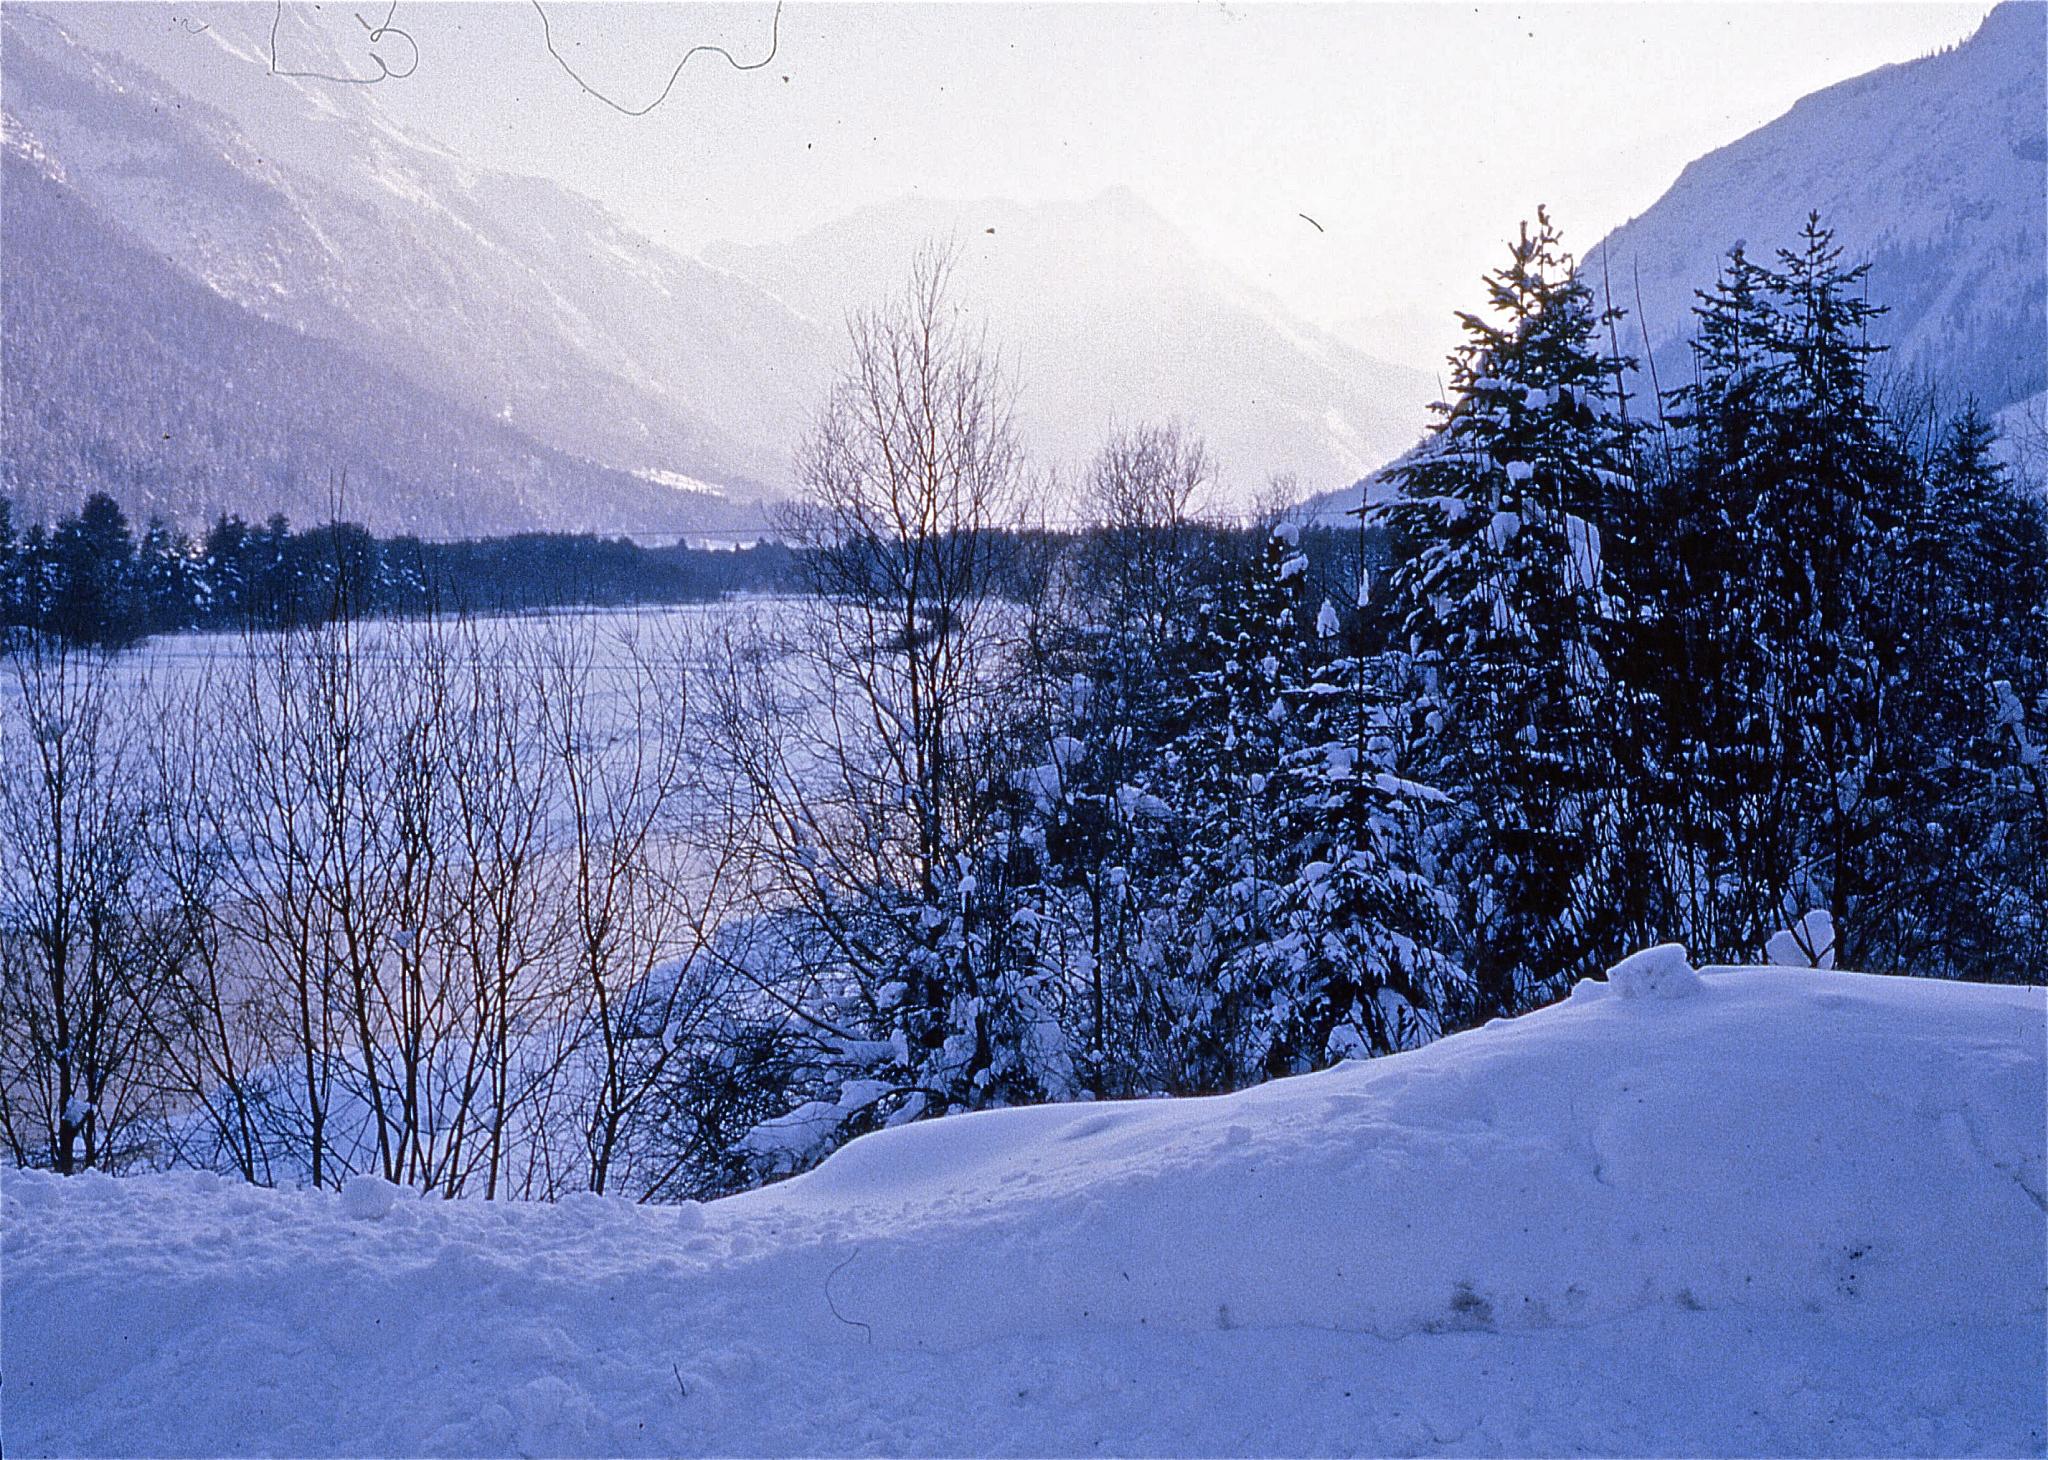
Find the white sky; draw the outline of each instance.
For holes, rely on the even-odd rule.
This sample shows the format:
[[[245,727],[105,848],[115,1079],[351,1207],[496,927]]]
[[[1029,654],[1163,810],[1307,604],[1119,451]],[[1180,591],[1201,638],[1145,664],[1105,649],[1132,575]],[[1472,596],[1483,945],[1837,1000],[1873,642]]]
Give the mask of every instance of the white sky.
[[[1449,312],[1476,304],[1476,281],[1521,219],[1546,202],[1577,252],[1653,202],[1689,160],[1777,116],[1808,91],[1963,39],[1989,9],[1987,3],[1849,4],[1648,3],[1496,5],[1325,3],[786,5],[775,61],[744,75],[700,54],[653,113],[628,119],[581,92],[547,54],[531,4],[430,5],[401,0],[397,18],[421,47],[419,72],[378,92],[393,114],[486,165],[552,176],[604,200],[633,224],[680,247],[787,237],[861,206],[902,195],[1029,200],[1086,196],[1121,182],[1158,207],[1213,255],[1324,326],[1379,315],[1371,339],[1390,357],[1430,367],[1455,336]],[[744,60],[765,55],[771,6],[550,2],[546,9],[558,47],[594,85],[632,106],[653,98],[690,44],[720,42]]]

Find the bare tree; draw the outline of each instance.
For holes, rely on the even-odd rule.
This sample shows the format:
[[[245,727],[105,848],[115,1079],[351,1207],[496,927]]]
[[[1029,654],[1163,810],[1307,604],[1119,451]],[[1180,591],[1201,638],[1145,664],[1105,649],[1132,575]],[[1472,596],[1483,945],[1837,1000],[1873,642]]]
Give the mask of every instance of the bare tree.
[[[1187,569],[1201,514],[1212,506],[1216,469],[1204,442],[1177,420],[1158,424],[1116,428],[1095,458],[1084,481],[1084,504],[1095,532],[1088,551],[1091,589],[1109,617],[1113,636],[1155,658],[1169,634],[1178,629],[1193,600],[1195,586]]]
[[[186,953],[182,975],[173,982],[160,1009],[159,1080],[165,1106],[165,1156],[170,1162],[212,1169],[226,1167],[253,1184],[273,1181],[270,1088],[278,1077],[274,1015],[259,985],[246,976],[244,950],[232,940],[222,904],[230,886],[217,776],[227,750],[210,675],[166,687],[143,709],[159,726],[151,744],[149,781],[162,813],[156,859],[168,910],[179,921]]]
[[[968,841],[981,810],[966,749],[978,731],[993,648],[988,597],[1000,532],[1018,522],[1021,503],[1021,453],[1012,422],[1013,390],[981,329],[966,322],[949,293],[952,260],[949,251],[927,246],[913,263],[906,293],[885,307],[855,315],[849,323],[854,362],[833,393],[798,461],[804,502],[789,518],[791,541],[804,555],[819,610],[806,620],[832,697],[829,710],[861,716],[860,735],[881,763],[839,756],[847,791],[872,802],[877,785],[909,815],[891,815],[892,850],[904,859],[896,874],[928,896],[936,890],[947,856]]]
[[[704,789],[688,686],[689,642],[669,628],[650,622],[605,643],[556,635],[548,640],[540,726],[560,791],[556,899],[564,918],[562,965],[572,1024],[582,1044],[573,1063],[576,1117],[586,1160],[581,1182],[594,1192],[627,1188],[642,1196],[668,1188],[677,1154],[646,1148],[646,1135],[676,1096],[677,1081],[715,1016],[724,985],[706,970],[708,940],[735,893],[744,889],[748,842],[733,819],[734,805]]]
[[[17,1163],[48,1166],[62,1173],[120,1166],[137,1158],[136,1133],[153,1108],[155,1006],[178,969],[182,950],[176,921],[162,915],[150,881],[148,809],[131,744],[115,704],[119,670],[111,657],[37,634],[11,639],[6,652],[11,681],[0,695],[0,1052],[0,1120]]]
[[[484,1197],[530,1193],[531,1161],[515,1171],[514,1142],[531,1149],[546,1123],[540,1099],[561,1059],[545,1032],[568,1002],[565,982],[552,965],[567,928],[551,883],[555,809],[561,790],[557,759],[544,754],[538,732],[547,691],[546,656],[530,634],[495,632],[468,621],[458,628],[460,690],[454,697],[446,761],[448,858],[435,916],[437,945],[447,964],[446,975],[467,997],[459,1068],[451,1069],[452,1101],[464,1118],[456,1120],[440,1185],[449,1196],[460,1194],[480,1174]]]
[[[813,592],[771,618],[751,643],[736,643],[716,682],[719,735],[734,784],[752,809],[765,850],[760,893],[771,911],[772,932],[756,928],[754,971],[812,1050],[811,1099],[786,1126],[758,1138],[770,1163],[806,1161],[844,1130],[964,1104],[1023,1098],[1058,1056],[1030,1045],[1047,1024],[1034,1013],[1006,856],[1019,755],[1021,611],[995,592],[1025,497],[1023,461],[1012,419],[1014,392],[999,358],[950,296],[951,254],[930,246],[916,256],[903,294],[850,320],[851,360],[798,459],[805,498],[787,523]]]

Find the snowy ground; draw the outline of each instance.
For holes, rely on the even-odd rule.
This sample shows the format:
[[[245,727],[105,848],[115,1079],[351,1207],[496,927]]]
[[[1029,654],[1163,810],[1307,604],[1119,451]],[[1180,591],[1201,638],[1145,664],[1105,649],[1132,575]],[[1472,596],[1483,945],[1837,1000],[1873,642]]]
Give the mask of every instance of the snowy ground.
[[[1717,973],[1693,983],[1652,966],[1544,1012],[1404,1055],[1210,1100],[1001,1112],[919,1125],[859,1141],[811,1176],[704,1208],[639,1208],[595,1198],[546,1207],[369,1200],[256,1190],[208,1178],[5,1178],[5,1440],[8,1453],[1516,1453],[2042,1453],[2044,1446],[2044,994],[1779,968]]]

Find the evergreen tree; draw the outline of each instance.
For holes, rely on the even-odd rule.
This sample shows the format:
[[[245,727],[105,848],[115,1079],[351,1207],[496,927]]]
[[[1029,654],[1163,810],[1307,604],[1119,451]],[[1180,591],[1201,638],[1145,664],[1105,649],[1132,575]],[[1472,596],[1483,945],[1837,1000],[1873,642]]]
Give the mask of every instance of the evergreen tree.
[[[1392,696],[1385,665],[1366,658],[1356,623],[1347,637],[1343,616],[1327,599],[1315,616],[1315,636],[1301,674],[1282,686],[1290,710],[1281,773],[1280,831],[1286,876],[1258,953],[1260,1062],[1267,1076],[1314,1068],[1340,1056],[1387,1053],[1425,1043],[1468,1014],[1474,999],[1463,973],[1445,952],[1451,907],[1416,860],[1416,829],[1421,810],[1436,794],[1395,777]]]
[[[303,607],[302,585],[295,574],[289,523],[284,514],[273,514],[262,527],[251,532],[247,546],[247,580],[249,587],[247,610],[265,624],[295,623]]]
[[[1185,941],[1181,977],[1167,992],[1177,1020],[1171,1044],[1181,1052],[1176,1089],[1220,1089],[1425,1042],[1469,1012],[1474,1001],[1460,971],[1442,951],[1448,910],[1417,859],[1418,807],[1431,793],[1393,777],[1395,742],[1384,667],[1364,653],[1369,624],[1356,614],[1348,629],[1333,605],[1309,596],[1310,569],[1296,530],[1284,524],[1264,537],[1258,556],[1198,620],[1201,630],[1189,647],[1187,725],[1168,756],[1182,867],[1175,919]]]
[[[11,499],[0,497],[0,629],[22,622],[23,604],[26,591],[23,581],[25,562],[18,534],[14,525]]]
[[[1869,963],[1933,974],[2002,979],[2042,965],[2038,848],[2048,844],[2048,823],[2026,755],[2032,743],[2025,706],[2044,691],[2041,618],[2048,601],[2048,537],[2041,509],[2016,486],[1994,455],[1995,433],[1972,405],[1947,424],[1934,451],[1916,472],[1915,509],[1894,553],[1878,602],[1883,634],[1898,662],[1879,711],[1870,795],[1884,810],[1871,838],[1860,923]]]
[[[1187,728],[1167,752],[1167,795],[1181,831],[1174,915],[1185,949],[1182,977],[1165,993],[1171,1007],[1169,1045],[1179,1053],[1173,1088],[1198,1091],[1233,1088],[1253,1078],[1263,1062],[1261,1036],[1251,1030],[1265,985],[1256,953],[1280,907],[1283,873],[1278,815],[1289,711],[1283,687],[1299,680],[1303,647],[1296,609],[1306,565],[1294,529],[1283,524],[1265,536],[1256,559],[1201,612],[1185,666]]]
[[[1490,314],[1461,316],[1467,340],[1453,358],[1452,394],[1430,442],[1391,474],[1401,497],[1387,509],[1397,552],[1394,591],[1416,667],[1427,777],[1453,797],[1457,809],[1447,826],[1466,965],[1475,977],[1482,1012],[1511,1013],[1563,977],[1589,971],[1610,948],[1602,914],[1618,815],[1605,727],[1613,690],[1608,661],[1613,626],[1599,524],[1604,502],[1633,483],[1631,433],[1620,411],[1619,361],[1601,356],[1598,336],[1608,319],[1575,274],[1546,215],[1532,231],[1525,225],[1506,265],[1489,276]]]
[[[149,632],[175,632],[198,623],[201,597],[198,566],[190,539],[155,517],[149,523],[136,550],[135,589],[141,603],[143,617]]]
[[[1866,794],[1879,745],[1878,722],[1883,697],[1898,668],[1897,646],[1885,636],[1878,598],[1907,520],[1908,466],[1869,395],[1867,324],[1880,310],[1861,298],[1867,264],[1846,268],[1831,233],[1810,215],[1797,249],[1780,251],[1778,368],[1765,421],[1769,451],[1758,500],[1753,629],[1769,658],[1803,824],[1811,828],[1810,875],[1797,896],[1832,913],[1843,962],[1856,967],[1865,941],[1859,903],[1876,886],[1866,851],[1883,826],[1886,808]]]
[[[1672,777],[1657,790],[1669,814],[1672,882],[1680,936],[1710,956],[1752,956],[1774,930],[1816,905],[1831,913],[1846,962],[1863,957],[1886,886],[1881,845],[1893,832],[1916,745],[1887,724],[1907,699],[1919,637],[1899,615],[1897,587],[1909,578],[1920,487],[1896,431],[1871,398],[1869,323],[1881,310],[1862,297],[1867,266],[1846,266],[1830,231],[1810,214],[1796,249],[1779,250],[1775,270],[1733,253],[1717,287],[1701,294],[1693,382],[1673,395],[1673,421],[1683,433],[1666,478],[1665,519],[1673,528],[1669,570],[1660,574],[1661,653],[1649,668],[1667,688],[1661,742]]]
[[[134,542],[127,519],[114,500],[103,492],[89,495],[78,516],[62,519],[51,539],[50,552],[54,580],[53,593],[48,602],[45,628],[76,642],[120,646],[140,638],[145,629],[140,598],[134,590]]]
[[[1644,801],[1658,821],[1666,890],[1665,935],[1681,939],[1702,956],[1739,957],[1754,954],[1786,915],[1784,904],[1801,854],[1794,784],[1788,770],[1785,725],[1773,699],[1779,683],[1766,643],[1747,626],[1755,616],[1758,574],[1759,518],[1772,450],[1769,435],[1779,369],[1778,282],[1739,247],[1731,252],[1716,285],[1697,294],[1693,382],[1673,392],[1668,422],[1682,434],[1663,456],[1654,490],[1657,537],[1644,569],[1633,576],[1642,591],[1631,680],[1655,688],[1655,706],[1639,736],[1654,747],[1657,772],[1644,786]]]

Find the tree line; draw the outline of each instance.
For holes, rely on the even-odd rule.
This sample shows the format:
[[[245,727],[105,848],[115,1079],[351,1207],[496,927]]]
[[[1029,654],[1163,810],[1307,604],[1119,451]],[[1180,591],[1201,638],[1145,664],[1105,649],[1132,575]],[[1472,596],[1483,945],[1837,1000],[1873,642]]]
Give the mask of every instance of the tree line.
[[[652,547],[592,534],[541,533],[441,542],[403,536],[381,540],[356,523],[336,522],[295,530],[281,514],[254,525],[224,514],[198,539],[156,518],[137,534],[117,502],[103,491],[87,495],[76,515],[19,528],[9,500],[0,497],[0,628],[25,627],[83,644],[122,648],[154,635],[191,630],[291,624],[348,616],[369,617],[459,612],[482,614],[583,606],[607,607],[698,602],[738,592],[787,592],[797,582],[789,551],[773,541],[726,551],[680,544]]]
[[[1037,1101],[1212,1092],[1416,1044],[1544,1002],[1643,943],[1682,941],[1701,962],[1783,954],[1896,974],[2048,981],[2048,530],[2039,496],[1999,466],[1983,420],[1880,385],[1860,280],[1818,221],[1767,265],[1738,252],[1699,300],[1693,377],[1664,394],[1637,385],[1618,325],[1541,214],[1487,281],[1429,440],[1385,474],[1389,495],[1348,533],[1301,531],[1283,515],[1233,532],[1207,520],[1215,464],[1184,424],[1117,429],[1077,485],[1094,529],[1067,536],[1028,530],[1044,488],[1020,450],[1003,360],[951,300],[946,255],[921,254],[902,295],[852,320],[852,356],[799,459],[803,503],[785,525],[797,594],[710,616],[510,623],[448,612],[383,623],[342,612],[247,635],[196,673],[138,686],[136,665],[44,633],[13,635],[0,805],[7,972],[2,1117],[16,1160],[66,1168],[199,1164],[260,1181],[331,1183],[364,1168],[443,1194],[708,1196],[806,1167],[860,1132],[954,1111]]]

